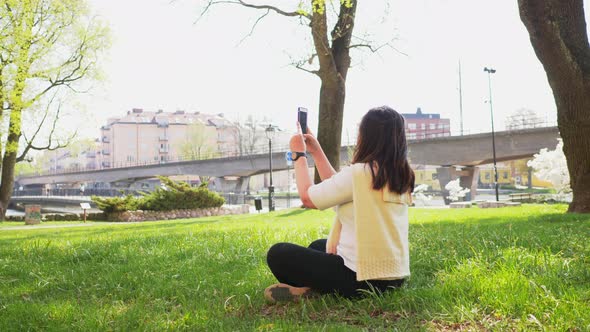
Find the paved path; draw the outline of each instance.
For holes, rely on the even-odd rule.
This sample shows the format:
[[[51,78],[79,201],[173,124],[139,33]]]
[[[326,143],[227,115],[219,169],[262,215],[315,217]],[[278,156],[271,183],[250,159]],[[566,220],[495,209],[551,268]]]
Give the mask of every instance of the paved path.
[[[61,224],[43,225],[28,225],[12,226],[0,227],[0,231],[17,230],[34,230],[41,229],[62,228],[83,227],[87,227],[105,225],[119,225],[134,224],[138,224],[138,222],[88,222],[90,223],[71,224],[67,224],[59,225]]]

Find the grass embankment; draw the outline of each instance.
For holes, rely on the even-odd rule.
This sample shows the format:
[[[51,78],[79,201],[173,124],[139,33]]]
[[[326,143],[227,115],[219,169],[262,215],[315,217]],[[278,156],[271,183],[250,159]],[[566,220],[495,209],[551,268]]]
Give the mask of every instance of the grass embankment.
[[[296,304],[265,305],[262,295],[263,288],[275,281],[265,265],[265,251],[275,242],[288,241],[306,245],[313,240],[326,236],[333,214],[329,212],[293,210],[270,214],[117,225],[95,225],[91,227],[29,230],[0,230],[0,331],[25,330],[159,330],[167,329],[213,330],[402,330],[565,330],[580,331],[590,329],[590,216],[564,215],[565,206],[527,206],[522,208],[450,210],[412,209],[410,235],[412,277],[402,289],[390,292],[383,297],[371,296],[353,302],[328,296]]]

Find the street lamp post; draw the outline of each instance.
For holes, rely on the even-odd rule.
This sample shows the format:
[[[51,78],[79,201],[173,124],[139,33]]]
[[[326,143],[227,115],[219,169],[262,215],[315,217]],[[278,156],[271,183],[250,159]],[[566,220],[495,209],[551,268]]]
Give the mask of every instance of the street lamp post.
[[[492,98],[491,81],[491,74],[495,74],[496,70],[492,68],[484,67],[484,71],[488,73],[489,97],[489,101],[491,118],[492,138],[493,158],[494,180],[495,191],[496,201],[499,201],[498,180],[498,175],[496,161],[495,137],[494,125],[493,108]]]
[[[275,211],[275,203],[274,190],[272,174],[272,140],[275,134],[275,127],[269,124],[265,131],[268,140],[269,146],[269,181],[270,179],[268,190],[269,212]]]

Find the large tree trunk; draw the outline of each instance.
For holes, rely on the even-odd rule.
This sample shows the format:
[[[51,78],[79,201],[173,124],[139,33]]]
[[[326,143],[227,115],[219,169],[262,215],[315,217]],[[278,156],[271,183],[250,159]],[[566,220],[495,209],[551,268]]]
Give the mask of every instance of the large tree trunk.
[[[339,170],[340,156],[341,137],[345,97],[345,83],[333,78],[322,79],[322,83],[320,91],[319,111],[318,132],[318,138],[328,159],[335,169]],[[319,175],[316,173],[316,183]]]
[[[573,200],[569,207],[569,212],[590,213],[590,137],[588,133],[590,129],[590,48],[584,15],[583,0],[518,0],[520,16],[529,33],[532,44],[536,54],[543,65],[553,92],[558,112],[558,126],[564,145],[564,153],[566,157],[570,176],[570,184],[573,191]]]
[[[348,3],[341,3],[338,19],[331,32],[331,45],[328,39],[327,23],[325,13],[314,12],[311,21],[312,34],[316,51],[318,56],[320,67],[318,74],[321,80],[320,99],[319,104],[318,139],[329,161],[335,169],[339,171],[342,127],[346,90],[346,79],[351,60],[349,50],[354,23],[357,4],[357,0],[353,0]],[[316,169],[315,179],[316,183],[321,181]]]
[[[8,136],[6,144],[7,146],[4,156],[2,160],[2,165],[0,183],[0,221],[5,219],[6,214],[12,194],[14,185],[14,174],[17,157],[17,150],[14,148],[7,148],[13,146],[17,147],[20,136],[20,113],[13,116],[13,114],[17,112],[13,110],[11,115],[11,119],[9,127],[11,129],[15,129],[14,121],[18,120],[18,130],[12,130]]]

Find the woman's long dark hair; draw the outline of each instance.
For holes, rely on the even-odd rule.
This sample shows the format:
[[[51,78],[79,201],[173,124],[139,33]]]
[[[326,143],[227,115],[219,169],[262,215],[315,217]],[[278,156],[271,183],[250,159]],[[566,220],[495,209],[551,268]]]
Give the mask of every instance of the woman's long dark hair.
[[[413,191],[415,179],[414,173],[407,159],[407,143],[405,133],[405,120],[399,113],[387,106],[381,106],[370,110],[361,120],[357,144],[352,163],[368,163],[375,167],[371,167],[373,182],[373,189],[379,190],[387,186],[389,190],[400,194]]]

